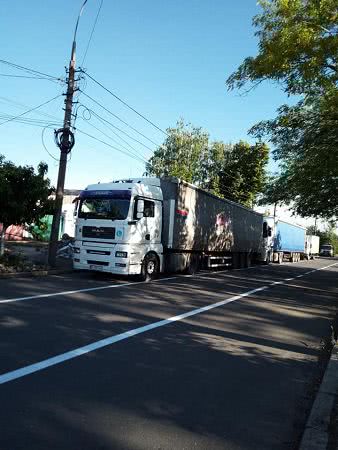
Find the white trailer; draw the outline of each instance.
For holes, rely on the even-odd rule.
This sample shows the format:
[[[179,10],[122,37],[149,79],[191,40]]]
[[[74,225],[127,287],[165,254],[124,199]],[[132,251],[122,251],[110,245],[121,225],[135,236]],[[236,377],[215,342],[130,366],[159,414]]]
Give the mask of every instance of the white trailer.
[[[315,235],[306,235],[305,244],[305,257],[308,259],[313,259],[317,256],[319,255],[320,241],[320,237]]]

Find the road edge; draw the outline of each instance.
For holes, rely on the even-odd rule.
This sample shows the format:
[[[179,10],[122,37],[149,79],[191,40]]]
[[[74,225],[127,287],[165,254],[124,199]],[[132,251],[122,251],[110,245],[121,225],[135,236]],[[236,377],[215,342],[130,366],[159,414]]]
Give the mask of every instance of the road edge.
[[[22,272],[4,273],[0,273],[0,280],[3,279],[19,278],[24,277],[34,277],[51,275],[55,275],[74,272],[74,269],[70,268],[72,269],[54,269],[38,270]]]
[[[327,450],[329,438],[329,433],[330,421],[335,399],[338,392],[338,345],[336,344],[332,350],[330,358],[326,369],[319,389],[315,399],[309,416],[305,428],[299,448],[299,450]]]

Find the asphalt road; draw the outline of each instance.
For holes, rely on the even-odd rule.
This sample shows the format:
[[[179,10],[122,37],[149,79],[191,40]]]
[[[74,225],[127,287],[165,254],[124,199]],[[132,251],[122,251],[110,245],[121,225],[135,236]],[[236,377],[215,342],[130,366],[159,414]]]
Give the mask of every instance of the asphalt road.
[[[151,283],[134,283],[127,280],[81,273],[40,278],[0,280],[0,450],[81,450],[216,449],[247,450],[295,449],[299,441],[323,367],[321,361],[323,338],[329,335],[330,325],[338,306],[338,260],[328,258],[295,264],[263,266],[242,270],[163,278]]]

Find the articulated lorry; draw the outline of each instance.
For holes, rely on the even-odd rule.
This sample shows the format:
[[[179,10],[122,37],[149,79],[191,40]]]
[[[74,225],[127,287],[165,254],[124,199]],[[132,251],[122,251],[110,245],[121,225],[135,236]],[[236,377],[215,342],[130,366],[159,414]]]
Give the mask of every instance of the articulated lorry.
[[[269,248],[265,245],[269,239],[263,237],[263,215],[226,199],[222,199],[186,182],[172,178],[139,178],[108,183],[91,185],[81,192],[76,207],[75,247],[73,260],[74,268],[128,275],[139,275],[144,279],[154,278],[158,273],[185,271],[192,273],[203,267],[207,268],[232,266],[236,268],[249,266],[253,261],[267,261]]]
[[[292,262],[297,262],[301,259],[307,258],[305,246],[306,242],[306,230],[304,227],[286,222],[274,217],[264,217],[263,232],[264,244],[267,254],[267,261],[281,263],[285,258]]]

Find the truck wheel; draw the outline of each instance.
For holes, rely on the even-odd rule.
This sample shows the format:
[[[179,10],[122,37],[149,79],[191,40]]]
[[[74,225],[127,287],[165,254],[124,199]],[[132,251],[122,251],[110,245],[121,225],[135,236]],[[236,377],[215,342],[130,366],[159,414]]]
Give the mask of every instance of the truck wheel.
[[[140,277],[142,281],[150,281],[158,276],[159,270],[159,263],[158,259],[156,255],[151,253],[146,255],[144,259],[142,264],[141,273]]]

